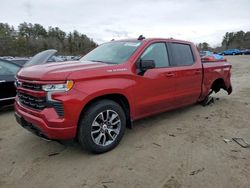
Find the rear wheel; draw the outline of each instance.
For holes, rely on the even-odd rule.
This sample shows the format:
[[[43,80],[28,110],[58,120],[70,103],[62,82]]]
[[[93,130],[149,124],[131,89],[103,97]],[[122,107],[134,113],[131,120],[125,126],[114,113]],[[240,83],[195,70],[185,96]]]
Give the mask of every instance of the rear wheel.
[[[126,119],[125,114],[121,106],[115,102],[111,100],[100,100],[95,102],[89,106],[83,115],[81,119],[79,124],[78,135],[78,139],[81,146],[91,152],[96,153],[103,153],[111,150],[118,145],[122,138],[124,134],[126,125]]]

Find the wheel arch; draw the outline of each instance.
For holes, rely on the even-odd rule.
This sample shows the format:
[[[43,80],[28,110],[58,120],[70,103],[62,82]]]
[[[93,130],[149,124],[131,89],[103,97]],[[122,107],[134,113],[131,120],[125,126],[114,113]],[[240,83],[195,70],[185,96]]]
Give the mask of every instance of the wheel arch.
[[[122,108],[123,109],[126,116],[126,127],[128,128],[132,128],[131,110],[131,106],[128,99],[125,95],[118,93],[111,93],[109,94],[105,94],[98,96],[95,97],[90,99],[83,107],[81,111],[80,115],[78,119],[78,126],[82,117],[85,112],[90,106],[90,105],[99,100],[108,99],[113,101],[119,104]]]
[[[223,89],[228,92],[229,95],[232,91],[232,89],[231,85],[228,89],[225,82],[223,78],[216,78],[218,79],[214,80],[210,88],[216,93],[220,91],[220,89]]]

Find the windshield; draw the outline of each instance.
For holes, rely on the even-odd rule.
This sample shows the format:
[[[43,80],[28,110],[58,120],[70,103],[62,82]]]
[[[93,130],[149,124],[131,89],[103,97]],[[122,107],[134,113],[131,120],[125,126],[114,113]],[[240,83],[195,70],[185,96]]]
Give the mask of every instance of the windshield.
[[[105,43],[96,48],[92,51],[90,52],[82,58],[81,57],[80,61],[91,61],[108,63],[115,64],[120,64],[128,60],[130,57],[136,50],[141,44],[141,42],[128,42],[116,41],[112,41],[114,42]]]

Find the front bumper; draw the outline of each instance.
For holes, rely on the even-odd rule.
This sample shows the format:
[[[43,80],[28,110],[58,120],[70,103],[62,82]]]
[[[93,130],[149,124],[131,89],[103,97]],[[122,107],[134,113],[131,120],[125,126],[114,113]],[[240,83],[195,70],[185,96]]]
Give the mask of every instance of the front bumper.
[[[72,125],[71,121],[68,120],[64,118],[58,118],[57,114],[53,108],[47,108],[40,112],[23,107],[17,100],[15,103],[15,110],[17,122],[23,127],[41,137],[52,140],[64,140],[71,139],[75,138],[77,127],[76,125]]]

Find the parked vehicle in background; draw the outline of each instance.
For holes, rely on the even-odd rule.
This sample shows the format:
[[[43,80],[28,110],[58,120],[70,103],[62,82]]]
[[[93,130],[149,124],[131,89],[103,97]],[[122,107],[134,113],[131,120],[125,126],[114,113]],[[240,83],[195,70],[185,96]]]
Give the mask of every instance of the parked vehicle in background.
[[[9,56],[0,56],[0,59],[6,59],[6,60],[14,58],[15,57]]]
[[[82,56],[75,56],[71,59],[74,60],[78,60],[82,58]]]
[[[46,63],[53,62],[61,62],[65,61],[65,60],[59,57],[60,56],[52,55],[47,61]]]
[[[14,85],[15,77],[15,76],[17,72],[21,67],[21,65],[17,64],[7,60],[1,59],[0,60],[0,107],[7,105],[13,104],[16,94],[16,89]]]
[[[57,50],[53,49],[48,49],[50,50],[47,50],[40,52],[34,56],[26,63],[25,64],[24,66],[31,66],[40,64],[44,64],[52,62],[61,62],[65,61],[59,56],[56,56]]]
[[[193,43],[172,39],[146,39],[141,36],[137,39],[113,41],[101,45],[86,55],[79,61],[43,64],[25,67],[20,70],[17,75],[17,96],[15,106],[17,123],[39,136],[54,140],[78,139],[81,146],[94,153],[101,153],[109,151],[118,145],[122,138],[126,127],[131,127],[134,121],[148,116],[200,102],[208,102],[211,92],[218,92],[222,89],[226,90],[229,95],[232,91],[231,80],[231,65],[226,62],[201,63],[199,52]],[[38,60],[43,59],[41,56]]]
[[[13,62],[22,66],[30,60],[30,58],[23,58],[19,57],[21,58],[16,58],[6,59]]]
[[[219,53],[219,55],[240,55],[241,53],[242,52],[238,49],[229,49],[227,50],[226,50],[222,52]]]
[[[243,49],[245,50],[241,50],[241,54],[244,55],[250,55],[250,49]]]
[[[55,62],[71,61],[75,61],[79,60],[82,56],[71,56],[55,55],[57,54],[57,50],[53,49],[49,49],[38,53],[36,54],[32,57],[18,57],[6,56],[0,57],[0,59],[4,59],[18,64],[22,66],[28,66],[37,64],[41,64]],[[43,60],[41,59],[39,60],[40,56],[41,57],[45,58]],[[46,55],[46,56],[44,55],[45,53]],[[37,63],[34,63],[35,62]]]
[[[201,51],[200,54],[202,63],[203,62],[216,62],[220,61],[221,62],[225,62],[226,60],[222,55],[216,54],[212,52],[208,51]]]

